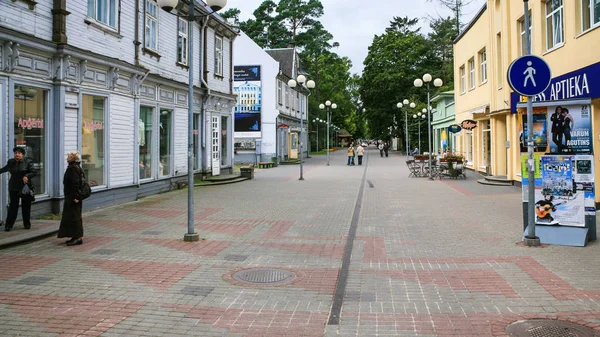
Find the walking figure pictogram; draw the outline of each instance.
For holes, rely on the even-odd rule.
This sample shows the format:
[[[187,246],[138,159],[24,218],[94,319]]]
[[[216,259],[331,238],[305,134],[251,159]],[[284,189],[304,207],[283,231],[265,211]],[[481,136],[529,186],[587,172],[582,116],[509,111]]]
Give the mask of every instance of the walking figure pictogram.
[[[524,87],[527,87],[528,81],[530,79],[534,87],[536,87],[536,83],[534,77],[534,75],[536,72],[535,68],[532,67],[532,62],[528,60],[527,65],[528,66],[526,69],[523,73],[524,75],[526,74],[527,75],[525,78],[524,83]]]

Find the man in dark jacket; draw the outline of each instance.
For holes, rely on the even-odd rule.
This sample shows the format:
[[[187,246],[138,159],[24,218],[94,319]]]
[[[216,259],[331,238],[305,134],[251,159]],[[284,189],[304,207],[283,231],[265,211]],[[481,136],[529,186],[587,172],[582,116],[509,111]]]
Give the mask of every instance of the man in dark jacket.
[[[21,198],[23,222],[26,229],[31,227],[30,217],[31,209],[31,200],[20,197],[20,193],[26,183],[31,189],[32,187],[31,179],[37,175],[30,158],[24,158],[25,154],[25,149],[20,147],[16,147],[13,149],[14,155],[14,159],[9,159],[6,165],[0,169],[0,173],[10,172],[9,189],[9,194],[10,198],[8,214],[6,220],[5,227],[5,231],[10,231],[15,223],[18,213],[19,201]]]

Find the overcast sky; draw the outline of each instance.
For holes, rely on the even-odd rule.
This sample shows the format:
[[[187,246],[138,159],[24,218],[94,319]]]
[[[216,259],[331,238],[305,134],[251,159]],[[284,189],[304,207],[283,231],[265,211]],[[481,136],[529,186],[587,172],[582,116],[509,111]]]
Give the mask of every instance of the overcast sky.
[[[340,42],[340,47],[335,51],[341,56],[346,56],[350,58],[353,64],[351,72],[361,74],[363,67],[363,62],[368,53],[368,49],[375,35],[382,34],[394,16],[405,16],[419,18],[420,23],[423,27],[422,31],[429,32],[427,17],[448,16],[450,11],[437,4],[435,0],[431,2],[426,0],[321,0],[324,7],[324,14],[320,19],[324,26],[334,36],[333,41]],[[252,13],[264,0],[228,0],[226,9],[231,8],[237,8],[241,11],[240,20],[244,21],[253,17]],[[487,0],[471,0],[464,10],[463,23],[469,22]]]

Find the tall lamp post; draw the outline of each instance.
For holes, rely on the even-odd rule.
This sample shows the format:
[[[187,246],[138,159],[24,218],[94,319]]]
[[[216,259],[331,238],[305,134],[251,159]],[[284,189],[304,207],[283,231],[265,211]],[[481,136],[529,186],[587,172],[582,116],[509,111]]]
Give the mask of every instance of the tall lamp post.
[[[207,5],[212,9],[211,13],[199,15],[195,15],[194,10],[195,1],[189,1],[188,14],[184,15],[172,14],[181,17],[186,18],[188,22],[188,32],[189,36],[188,43],[188,60],[188,128],[188,211],[187,232],[184,236],[184,241],[191,242],[199,240],[199,234],[195,232],[194,225],[194,197],[193,193],[194,183],[193,160],[193,99],[194,95],[193,88],[193,76],[194,72],[193,53],[194,49],[193,44],[194,39],[193,34],[194,28],[193,24],[196,19],[205,18],[218,11],[226,6],[227,0],[206,0]],[[178,5],[179,0],[157,0],[157,4],[165,11],[169,13]]]
[[[327,162],[326,166],[330,166],[330,148],[329,143],[330,137],[329,130],[331,122],[331,109],[336,109],[337,107],[338,106],[334,103],[330,103],[332,102],[328,100],[324,104],[320,104],[319,107],[322,110],[326,108],[327,114]]]
[[[421,119],[423,119],[427,116],[423,113],[419,112],[417,114],[413,114],[413,118],[416,119],[418,119],[418,145],[419,155],[421,152],[421,130],[420,125]],[[423,110],[425,110],[424,108]]]
[[[311,94],[310,88],[312,90],[315,86],[315,82],[310,79],[307,83],[305,75],[299,75],[296,80],[292,79],[288,80],[288,87],[295,88],[299,83],[300,86],[308,88],[309,94],[308,92],[307,99]],[[299,136],[300,142],[300,175],[299,180],[304,180],[303,175],[303,137],[302,139],[303,133],[303,123],[304,115],[303,117],[302,107],[300,107],[300,138]],[[307,106],[307,122],[308,120],[308,103]]]
[[[428,130],[428,138],[429,160],[429,179],[433,180],[432,160],[431,147],[431,135],[429,131],[431,128],[431,120],[430,113],[431,115],[430,98],[430,83],[432,80],[432,76],[429,74],[424,74],[422,79],[414,79],[414,87],[422,87],[424,82],[426,83],[427,93],[427,108]],[[443,81],[439,77],[432,81],[435,87],[440,87],[443,85]]]
[[[317,131],[316,136],[316,152],[318,152],[318,148],[319,144],[318,136],[319,128],[317,123],[319,119],[317,118],[312,120],[314,124],[315,122]]]
[[[408,130],[408,124],[407,113],[408,107],[413,108],[415,108],[415,103],[411,102],[410,101],[410,104],[408,99],[404,99],[403,102],[401,102],[397,103],[397,106],[401,111],[403,107],[405,107],[405,111],[404,109],[405,115],[405,146],[406,154],[408,157],[409,151]]]

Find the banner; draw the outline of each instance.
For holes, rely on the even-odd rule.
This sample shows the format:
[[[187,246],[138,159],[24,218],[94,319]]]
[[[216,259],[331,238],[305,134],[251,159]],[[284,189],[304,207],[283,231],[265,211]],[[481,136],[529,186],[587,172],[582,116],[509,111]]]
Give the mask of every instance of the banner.
[[[548,152],[548,142],[547,113],[547,108],[534,108],[533,113],[534,152],[540,152],[544,153]],[[527,152],[527,118],[526,109],[519,109],[518,119],[520,127],[519,141],[520,145],[520,152]]]
[[[260,66],[234,66],[234,91],[237,95],[237,103],[235,107],[234,120],[234,135],[236,138],[243,137],[252,137],[261,138],[261,124],[262,92],[260,74]]]
[[[592,153],[592,134],[591,130],[590,105],[569,105],[567,106],[557,106],[548,108],[548,124],[550,127],[550,153],[563,154],[588,153]]]

